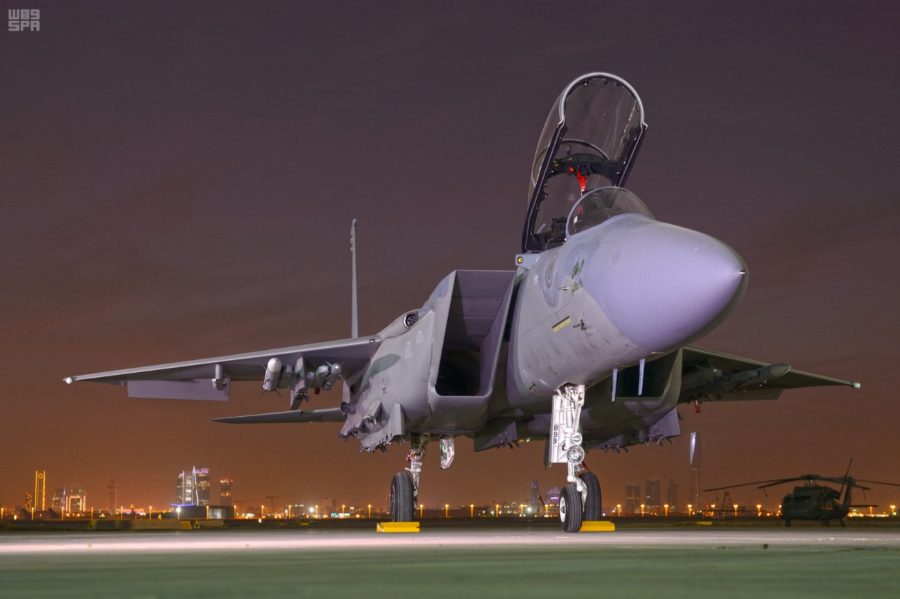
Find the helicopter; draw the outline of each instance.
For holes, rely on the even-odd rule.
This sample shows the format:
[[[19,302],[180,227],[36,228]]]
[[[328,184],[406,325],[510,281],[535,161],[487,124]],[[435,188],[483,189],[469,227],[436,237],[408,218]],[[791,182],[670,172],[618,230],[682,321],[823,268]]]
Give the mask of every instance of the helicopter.
[[[850,465],[843,477],[832,477],[809,474],[794,477],[751,482],[706,489],[703,492],[733,489],[739,487],[757,485],[760,490],[796,481],[805,481],[804,485],[794,487],[793,491],[783,497],[781,505],[781,517],[787,526],[791,526],[793,520],[819,521],[824,525],[828,525],[831,520],[838,520],[842,526],[846,526],[845,518],[852,507],[865,507],[851,505],[853,489],[871,490],[859,483],[876,484],[900,487],[898,483],[853,478],[849,475]],[[815,483],[819,481],[840,484],[840,489]]]

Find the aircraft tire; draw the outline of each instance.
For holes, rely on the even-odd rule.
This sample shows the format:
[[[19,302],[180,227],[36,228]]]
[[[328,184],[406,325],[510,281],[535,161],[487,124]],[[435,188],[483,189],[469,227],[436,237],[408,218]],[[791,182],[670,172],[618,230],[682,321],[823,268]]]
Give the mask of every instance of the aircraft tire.
[[[582,522],[582,502],[581,495],[578,491],[574,483],[567,483],[563,488],[560,498],[559,510],[560,512],[560,518],[564,532],[569,533],[574,533],[579,532]]]
[[[583,512],[583,520],[590,521],[595,521],[600,519],[601,515],[601,489],[597,476],[591,472],[586,471],[578,476],[587,487],[587,497],[584,503]]]
[[[406,471],[401,471],[394,475],[391,485],[390,502],[391,520],[395,522],[408,522],[413,521],[414,505],[413,481],[410,473]]]

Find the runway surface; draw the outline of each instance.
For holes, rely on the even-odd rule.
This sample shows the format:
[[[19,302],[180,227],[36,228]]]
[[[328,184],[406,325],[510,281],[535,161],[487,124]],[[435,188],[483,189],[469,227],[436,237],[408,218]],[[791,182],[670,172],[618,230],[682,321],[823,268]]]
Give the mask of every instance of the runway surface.
[[[622,597],[685,598],[834,597],[900,597],[900,528],[827,528],[815,527],[790,528],[735,528],[685,527],[670,529],[628,529],[610,533],[566,535],[554,530],[484,529],[425,530],[419,534],[378,534],[373,531],[303,530],[66,533],[0,533],[0,597],[315,597],[369,599],[382,597],[475,598]]]
[[[340,550],[491,547],[496,549],[534,547],[552,548],[557,547],[742,547],[802,547],[833,548],[900,547],[900,529],[782,528],[746,529],[691,528],[636,530],[620,530],[613,533],[565,534],[557,531],[475,530],[445,530],[429,531],[426,526],[420,534],[380,534],[370,531],[291,530],[287,531],[196,531],[174,532],[12,534],[0,536],[0,556],[54,553],[121,553],[235,551]]]

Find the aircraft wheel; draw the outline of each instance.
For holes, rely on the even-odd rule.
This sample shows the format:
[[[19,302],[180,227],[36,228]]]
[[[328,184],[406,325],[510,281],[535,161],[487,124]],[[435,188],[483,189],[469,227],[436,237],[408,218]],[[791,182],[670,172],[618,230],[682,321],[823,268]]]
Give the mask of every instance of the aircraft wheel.
[[[583,509],[583,520],[594,521],[599,520],[601,516],[601,491],[598,479],[592,472],[586,471],[578,476],[587,487],[587,495]]]
[[[414,505],[414,500],[413,483],[411,474],[406,471],[402,471],[395,474],[392,480],[390,498],[390,506],[391,520],[395,522],[406,522],[413,521]]]
[[[567,483],[562,490],[559,503],[559,513],[564,532],[570,533],[574,533],[580,530],[582,522],[582,498],[574,483]]]

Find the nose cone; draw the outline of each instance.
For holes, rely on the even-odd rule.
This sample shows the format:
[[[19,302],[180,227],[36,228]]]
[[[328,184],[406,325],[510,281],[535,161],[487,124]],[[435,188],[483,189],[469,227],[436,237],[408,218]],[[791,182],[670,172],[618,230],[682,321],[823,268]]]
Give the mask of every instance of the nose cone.
[[[651,351],[663,351],[685,344],[709,331],[726,317],[742,295],[748,278],[745,264],[735,251],[713,237],[691,230],[642,218],[643,223],[633,222],[606,238],[586,265],[584,285],[619,331],[638,346]]]

